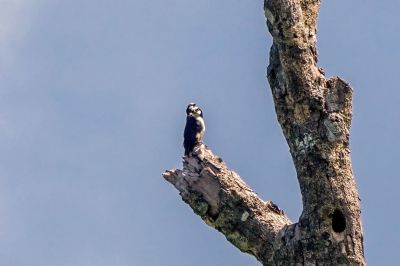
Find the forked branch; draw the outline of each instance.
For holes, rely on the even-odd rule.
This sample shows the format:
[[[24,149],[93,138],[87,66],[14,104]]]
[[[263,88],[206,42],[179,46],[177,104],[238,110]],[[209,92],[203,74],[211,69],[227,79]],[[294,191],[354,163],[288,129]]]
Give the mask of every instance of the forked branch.
[[[274,100],[277,117],[289,146],[296,169],[303,201],[303,211],[297,223],[291,223],[284,213],[271,202],[264,202],[243,182],[237,174],[227,168],[221,159],[202,146],[189,157],[185,157],[183,170],[168,171],[162,175],[179,190],[182,197],[205,222],[223,233],[227,239],[244,252],[250,253],[265,265],[365,265],[359,199],[352,170],[349,145],[349,134],[352,115],[352,90],[348,83],[338,77],[326,78],[322,69],[317,66],[316,24],[320,0],[264,0],[264,7],[268,28],[273,38],[268,69],[268,78]]]

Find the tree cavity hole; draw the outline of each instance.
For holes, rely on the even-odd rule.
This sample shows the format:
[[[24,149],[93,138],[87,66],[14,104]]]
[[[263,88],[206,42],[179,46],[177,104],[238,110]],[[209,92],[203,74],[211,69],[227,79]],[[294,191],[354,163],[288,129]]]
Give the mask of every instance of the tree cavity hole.
[[[346,219],[344,215],[340,210],[336,209],[333,213],[332,218],[332,228],[334,232],[339,233],[343,232],[346,228]]]

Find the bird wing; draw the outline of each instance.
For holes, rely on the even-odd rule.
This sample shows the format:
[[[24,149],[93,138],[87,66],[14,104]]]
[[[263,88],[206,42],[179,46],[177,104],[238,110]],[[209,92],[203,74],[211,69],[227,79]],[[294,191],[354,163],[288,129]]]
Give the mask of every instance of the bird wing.
[[[201,126],[199,125],[197,121],[194,117],[189,115],[186,120],[186,125],[184,131],[184,141],[183,145],[185,149],[185,152],[190,152],[196,144],[196,133],[200,130]]]
[[[196,133],[199,129],[199,126],[196,119],[192,116],[187,116],[185,129],[184,132],[184,139],[190,141],[194,142],[195,141]]]

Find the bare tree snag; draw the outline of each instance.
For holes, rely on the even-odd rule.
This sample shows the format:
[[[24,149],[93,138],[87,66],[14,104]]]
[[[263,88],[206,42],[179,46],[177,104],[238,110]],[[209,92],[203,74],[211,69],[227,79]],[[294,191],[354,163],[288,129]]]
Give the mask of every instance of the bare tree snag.
[[[242,251],[253,255],[264,265],[365,265],[359,199],[352,170],[349,146],[349,132],[352,115],[352,89],[347,83],[338,77],[326,79],[322,69],[317,67],[316,24],[320,0],[265,0],[264,5],[268,28],[273,38],[268,69],[268,78],[271,88],[278,120],[288,144],[296,169],[302,195],[303,211],[297,223],[292,223],[278,207],[270,201],[264,202],[245,184],[237,174],[227,168],[223,161],[204,146],[199,147],[188,157],[184,157],[183,170],[166,171],[162,176],[178,189],[183,200],[209,225],[223,233],[227,239]]]

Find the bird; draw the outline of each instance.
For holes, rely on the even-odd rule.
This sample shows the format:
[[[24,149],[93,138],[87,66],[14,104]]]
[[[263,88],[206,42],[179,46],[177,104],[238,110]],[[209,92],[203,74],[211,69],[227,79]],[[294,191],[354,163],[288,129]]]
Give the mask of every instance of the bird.
[[[201,143],[202,143],[202,138],[205,132],[205,123],[203,117],[203,112],[196,104],[191,102],[188,105],[186,109],[186,123],[184,131],[184,140],[183,144],[185,151],[184,153],[187,157],[193,151],[194,147]]]

